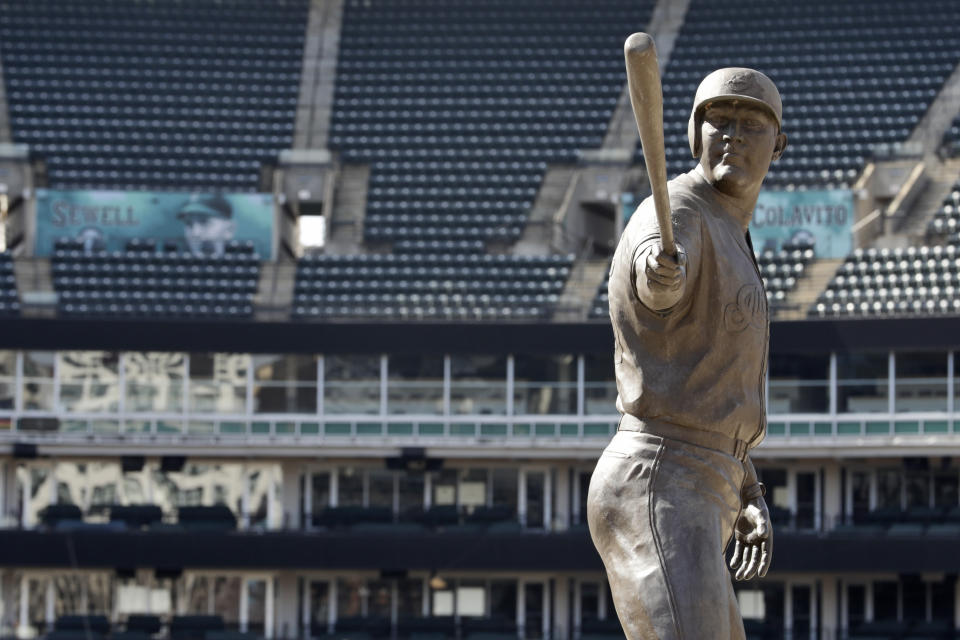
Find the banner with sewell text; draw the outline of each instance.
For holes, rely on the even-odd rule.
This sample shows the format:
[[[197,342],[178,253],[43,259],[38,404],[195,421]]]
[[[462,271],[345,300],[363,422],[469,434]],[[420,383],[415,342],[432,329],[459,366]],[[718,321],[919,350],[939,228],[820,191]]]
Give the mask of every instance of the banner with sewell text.
[[[766,249],[777,250],[785,244],[793,245],[804,243],[813,245],[816,256],[822,258],[845,258],[853,249],[854,202],[852,191],[845,189],[828,190],[788,191],[761,191],[750,226],[750,234],[757,254]]]
[[[251,241],[261,259],[273,259],[275,243],[274,199],[272,194],[256,193],[198,193],[96,190],[61,190],[37,189],[34,252],[35,256],[51,256],[57,239],[70,238],[82,241],[85,250],[123,250],[130,239],[154,239],[158,244],[197,255],[220,255],[230,240]]]

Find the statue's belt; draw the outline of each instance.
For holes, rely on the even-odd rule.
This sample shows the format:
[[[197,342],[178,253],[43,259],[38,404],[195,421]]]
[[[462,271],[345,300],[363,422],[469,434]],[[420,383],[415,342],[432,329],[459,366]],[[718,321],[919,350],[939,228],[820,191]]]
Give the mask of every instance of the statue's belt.
[[[729,437],[719,433],[706,431],[677,425],[657,420],[641,419],[625,413],[621,418],[618,431],[630,431],[644,433],[711,449],[725,453],[742,461],[747,457],[748,445],[746,441]]]

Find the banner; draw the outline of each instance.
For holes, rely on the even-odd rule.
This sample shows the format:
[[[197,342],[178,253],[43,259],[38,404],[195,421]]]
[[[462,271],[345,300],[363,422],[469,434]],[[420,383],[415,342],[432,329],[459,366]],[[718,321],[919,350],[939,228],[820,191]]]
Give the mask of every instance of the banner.
[[[169,192],[110,191],[100,190],[56,190],[38,189],[34,255],[47,256],[52,254],[56,240],[60,238],[72,238],[82,240],[86,249],[116,251],[125,249],[127,241],[134,239],[153,239],[159,246],[174,245],[180,250],[200,255],[220,255],[229,240],[250,241],[262,259],[273,259],[274,235],[274,204],[272,194],[196,194]]]
[[[854,220],[854,205],[852,192],[848,190],[812,190],[808,191],[761,191],[750,226],[750,234],[757,254],[766,249],[776,250],[787,244],[807,243],[813,245],[816,256],[822,258],[844,258],[853,250],[852,228]]]

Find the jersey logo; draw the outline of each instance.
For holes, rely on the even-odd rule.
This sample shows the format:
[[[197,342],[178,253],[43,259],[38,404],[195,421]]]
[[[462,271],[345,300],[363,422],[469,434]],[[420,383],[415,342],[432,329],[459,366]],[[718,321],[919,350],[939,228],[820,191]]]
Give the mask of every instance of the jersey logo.
[[[748,327],[762,331],[765,327],[766,314],[765,305],[765,293],[761,287],[753,284],[742,285],[738,292],[736,302],[729,303],[724,307],[723,318],[724,326],[728,331],[736,333],[741,332]]]

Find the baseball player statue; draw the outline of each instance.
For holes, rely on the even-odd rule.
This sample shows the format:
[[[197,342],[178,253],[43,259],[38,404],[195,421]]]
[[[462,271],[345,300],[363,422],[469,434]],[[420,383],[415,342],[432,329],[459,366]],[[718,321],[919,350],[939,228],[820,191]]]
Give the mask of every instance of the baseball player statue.
[[[610,313],[614,330],[618,412],[622,413],[619,430],[601,456],[592,477],[588,497],[588,520],[592,538],[605,565],[617,613],[628,640],[743,640],[745,632],[723,553],[732,539],[735,543],[731,566],[737,580],[765,576],[772,558],[772,533],[769,513],[749,453],[765,436],[765,379],[769,333],[767,301],[747,230],[769,163],[779,158],[788,143],[781,127],[782,101],[772,80],[756,70],[726,67],[708,75],[697,89],[687,133],[696,168],[662,185],[669,194],[667,222],[673,235],[670,252],[651,197],[642,202],[625,228],[612,262],[609,283]]]

